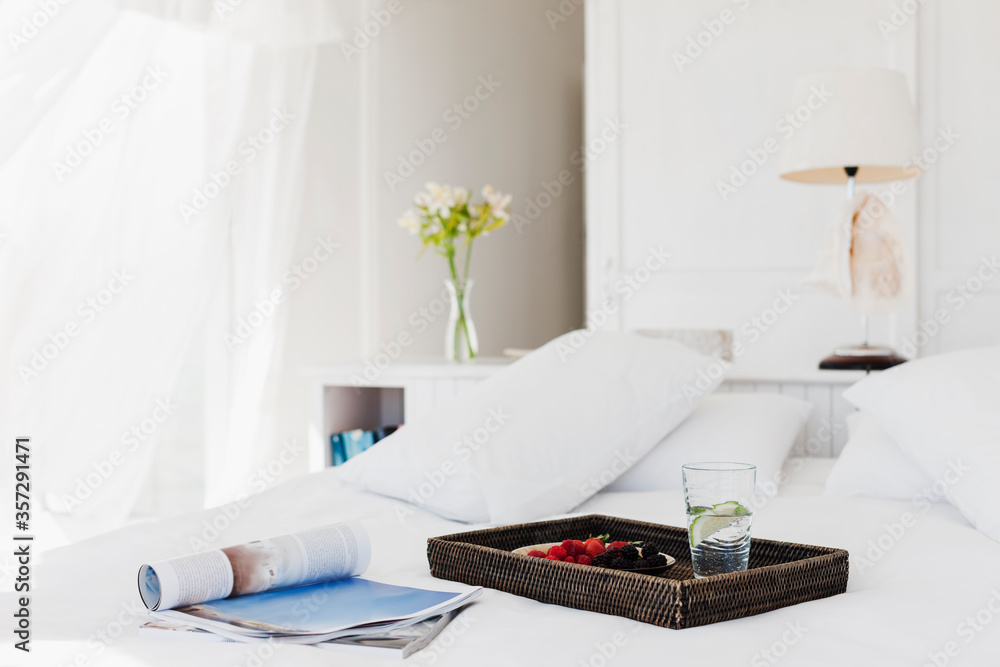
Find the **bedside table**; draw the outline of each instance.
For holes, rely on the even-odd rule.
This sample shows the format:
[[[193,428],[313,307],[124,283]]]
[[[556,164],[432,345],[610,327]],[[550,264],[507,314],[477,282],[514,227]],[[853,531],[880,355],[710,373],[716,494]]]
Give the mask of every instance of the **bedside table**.
[[[402,424],[460,395],[479,382],[512,362],[508,358],[481,357],[470,363],[447,362],[442,358],[398,360],[384,369],[363,362],[303,367],[299,374],[310,379],[312,397],[308,433],[309,472],[319,471],[331,465],[330,434],[359,428],[369,430],[384,426]]]

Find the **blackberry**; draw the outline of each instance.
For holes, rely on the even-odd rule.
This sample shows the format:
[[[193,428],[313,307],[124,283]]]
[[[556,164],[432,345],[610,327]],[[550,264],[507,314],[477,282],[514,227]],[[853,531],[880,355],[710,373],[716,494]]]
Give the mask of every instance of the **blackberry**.
[[[639,557],[639,551],[633,544],[627,544],[621,548],[621,553],[622,557],[629,561],[636,561]]]
[[[607,564],[610,559],[605,553],[602,553],[593,558],[592,564],[596,566],[603,566]]]
[[[641,548],[642,554],[644,558],[648,558],[652,556],[661,552],[660,548],[656,544],[649,542],[644,542]]]
[[[667,557],[660,553],[656,553],[656,554],[646,559],[650,567],[662,567],[667,565]]]
[[[652,567],[647,559],[641,558],[634,562],[636,569],[644,569]]]
[[[629,562],[619,558],[620,559],[613,559],[609,561],[607,567],[614,570],[623,570],[627,569],[630,564]]]
[[[619,557],[621,553],[621,549],[617,547],[612,547],[607,549],[604,553],[611,559]]]

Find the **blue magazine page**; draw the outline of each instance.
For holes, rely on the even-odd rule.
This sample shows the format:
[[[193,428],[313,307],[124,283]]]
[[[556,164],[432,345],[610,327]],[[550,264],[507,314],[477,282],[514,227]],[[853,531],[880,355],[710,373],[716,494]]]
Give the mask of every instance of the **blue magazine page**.
[[[291,635],[322,635],[360,626],[386,623],[423,616],[436,609],[438,614],[471,598],[468,593],[450,593],[385,584],[358,577],[352,577],[312,585],[269,591],[246,596],[218,600],[184,607],[157,615],[164,617],[186,617],[186,622],[207,629],[218,628],[220,624],[228,627],[233,631],[261,636],[272,634]]]

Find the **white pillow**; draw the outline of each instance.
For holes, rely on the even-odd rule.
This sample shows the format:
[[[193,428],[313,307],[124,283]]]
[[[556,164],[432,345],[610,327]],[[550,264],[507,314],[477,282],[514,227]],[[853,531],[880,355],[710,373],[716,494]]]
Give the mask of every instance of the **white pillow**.
[[[465,394],[405,426],[337,469],[344,480],[384,495],[409,501],[448,518],[471,522],[521,522],[570,511],[620,474],[688,416],[703,396],[715,389],[723,376],[718,363],[673,341],[620,333],[576,331],[561,336],[475,386]]]
[[[885,431],[871,414],[859,410],[846,416],[849,438],[827,479],[824,496],[858,496],[916,502],[922,497],[934,503],[944,498],[934,490],[932,479]]]
[[[775,493],[781,480],[779,473],[783,463],[809,416],[813,405],[801,400],[776,394],[748,393],[744,394],[717,394],[707,397],[680,426],[664,438],[639,462],[608,487],[607,491],[631,491],[676,490],[682,488],[681,465],[697,461],[731,461],[755,464],[758,490],[768,495]]]
[[[844,393],[844,398],[857,407],[872,413],[881,425],[939,486],[947,486],[947,497],[978,529],[995,540],[1000,541],[1000,436],[1000,346],[945,354],[909,362],[871,376],[855,384]]]

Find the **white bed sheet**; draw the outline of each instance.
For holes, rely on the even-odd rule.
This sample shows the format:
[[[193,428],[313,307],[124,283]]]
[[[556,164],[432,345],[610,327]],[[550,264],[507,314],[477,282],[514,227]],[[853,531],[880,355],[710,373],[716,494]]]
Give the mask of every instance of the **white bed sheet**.
[[[610,616],[553,606],[488,589],[433,645],[407,661],[425,665],[602,665],[669,657],[672,664],[737,665],[880,665],[924,665],[932,652],[949,664],[992,665],[1000,654],[1000,545],[974,530],[951,505],[939,504],[922,513],[908,503],[818,496],[831,462],[811,459],[794,471],[781,493],[756,512],[753,531],[759,537],[847,548],[853,555],[847,594],[724,623],[677,631]],[[262,661],[259,646],[161,641],[136,637],[136,627],[146,619],[136,591],[135,574],[139,564],[189,553],[189,538],[222,514],[216,509],[136,526],[48,553],[35,573],[33,661],[7,662],[1,664],[90,665],[273,665],[388,664],[395,661],[286,645]],[[368,576],[397,583],[460,591],[461,585],[431,578],[426,561],[426,537],[472,529],[419,510],[400,520],[398,502],[339,485],[329,470],[285,484],[254,498],[215,544],[221,546],[351,518],[363,520],[371,533],[375,552]],[[579,513],[602,513],[683,526],[683,500],[677,492],[601,493],[578,509]],[[861,567],[857,559],[882,537],[888,547],[871,567]],[[904,511],[917,518],[896,540],[884,526],[898,523]],[[944,654],[951,641],[958,655]],[[12,598],[5,594],[3,614]],[[602,657],[614,649],[613,660]]]

